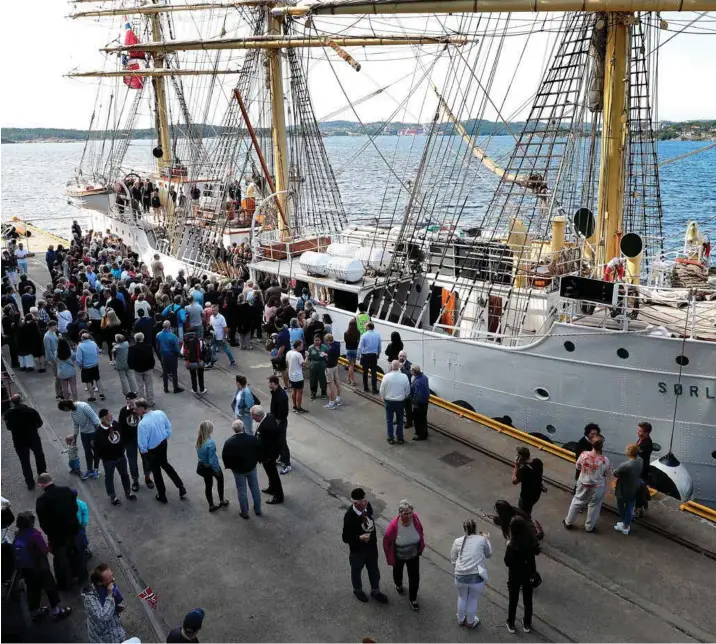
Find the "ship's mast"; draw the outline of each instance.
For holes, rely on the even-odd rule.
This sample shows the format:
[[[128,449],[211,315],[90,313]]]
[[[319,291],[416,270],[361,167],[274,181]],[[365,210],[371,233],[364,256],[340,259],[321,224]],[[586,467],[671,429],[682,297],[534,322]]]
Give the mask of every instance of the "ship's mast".
[[[267,52],[269,63],[269,87],[271,99],[271,109],[275,187],[279,209],[284,214],[278,218],[278,227],[282,239],[291,235],[290,224],[291,220],[287,191],[289,186],[288,177],[288,145],[284,106],[284,97],[281,53],[281,49],[272,49]],[[270,35],[281,36],[283,18],[273,16],[269,14],[268,29]]]
[[[172,156],[170,134],[170,126],[168,116],[165,77],[161,75],[152,77],[152,82],[155,94],[155,100],[157,115],[157,125],[159,145],[162,151],[162,156],[157,160],[159,173],[161,176],[164,170],[172,166]],[[152,40],[158,42],[162,41],[160,13],[153,13],[150,18],[152,30]],[[164,55],[160,52],[152,56],[154,69],[164,69]],[[153,0],[154,5],[158,4],[158,0]]]
[[[591,242],[597,245],[596,259],[597,265],[603,265],[620,255],[626,159],[625,160],[628,110],[628,62],[630,47],[630,34],[629,23],[635,19],[632,14],[611,13],[604,16],[607,31],[604,68],[603,115],[596,230]]]

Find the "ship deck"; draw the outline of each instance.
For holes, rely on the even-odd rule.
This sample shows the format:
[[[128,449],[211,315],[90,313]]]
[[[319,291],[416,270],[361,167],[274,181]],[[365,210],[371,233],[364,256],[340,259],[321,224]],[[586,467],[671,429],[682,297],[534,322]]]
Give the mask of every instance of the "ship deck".
[[[305,402],[309,415],[290,415],[288,433],[294,471],[282,479],[287,499],[283,506],[263,506],[263,517],[239,520],[233,478],[226,474],[228,510],[209,515],[202,481],[196,474],[195,436],[199,421],[211,419],[218,450],[230,433],[231,414],[226,402],[234,391],[234,373],[244,373],[262,400],[270,400],[265,378],[271,373],[266,355],[256,344],[253,351],[236,351],[238,369],[228,369],[223,355],[218,368],[206,372],[207,395],[198,399],[188,392],[188,372],[180,366],[180,381],[187,391],[178,395],[162,394],[158,369],[154,375],[157,408],[165,411],[173,424],[168,457],[185,482],[189,497],[182,503],[168,480],[169,505],[160,505],[143,485],[137,503],[111,507],[101,480],[82,482],[67,475],[61,439],[71,430],[66,414],[58,412],[50,373],[15,373],[16,385],[45,420],[41,433],[50,470],[60,484],[74,486],[90,507],[89,539],[94,553],[93,564],[105,560],[112,568],[128,605],[122,617],[127,632],[145,641],[164,641],[167,629],[180,624],[185,613],[196,605],[207,611],[201,636],[206,641],[356,641],[369,636],[381,641],[474,641],[474,633],[455,625],[455,588],[448,552],[466,517],[475,517],[480,530],[490,531],[494,554],[487,564],[490,577],[480,603],[482,641],[515,641],[504,626],[507,609],[505,541],[488,517],[496,498],[516,501],[518,489],[511,484],[511,462],[518,442],[506,435],[431,405],[428,420],[442,431],[431,430],[429,441],[390,447],[385,440],[385,415],[380,401],[343,386],[344,405],[337,411],[324,410],[321,401]],[[613,531],[614,517],[606,507],[602,512],[596,536],[577,528],[567,533],[560,524],[569,503],[569,493],[552,484],[533,512],[547,533],[538,566],[545,583],[535,592],[534,630],[519,641],[631,641],[672,642],[711,641],[716,630],[716,585],[716,562],[651,529],[649,523],[712,552],[716,525],[679,512],[673,500],[653,499],[648,520],[637,520],[629,538]],[[351,488],[363,486],[373,507],[381,536],[401,499],[409,498],[425,529],[427,547],[421,559],[420,613],[415,614],[393,590],[389,571],[381,552],[382,586],[392,606],[358,605],[350,590],[347,548],[339,536]],[[38,493],[26,490],[7,430],[2,432],[2,490],[18,510],[34,506]],[[104,355],[99,365],[107,394],[106,406],[116,415],[124,402],[117,376]],[[62,595],[76,610],[62,626],[68,641],[84,641],[86,632],[79,595],[75,592]],[[539,453],[549,477],[569,487],[573,480],[573,464],[545,452]],[[160,599],[154,612],[141,603],[136,594],[149,585]],[[40,283],[48,281],[43,257],[31,261],[31,278]],[[276,607],[291,619],[276,619]]]

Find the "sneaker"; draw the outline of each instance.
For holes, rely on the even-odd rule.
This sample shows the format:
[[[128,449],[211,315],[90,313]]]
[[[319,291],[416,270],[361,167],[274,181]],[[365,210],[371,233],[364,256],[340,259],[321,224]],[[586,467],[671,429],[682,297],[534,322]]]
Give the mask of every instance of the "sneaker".
[[[621,522],[617,522],[615,526],[614,525],[615,529],[619,530],[623,528],[624,526],[623,522],[619,521]]]
[[[100,475],[100,474],[99,470],[93,470],[93,471],[90,477],[92,479],[98,479]]]
[[[523,632],[526,633],[531,633],[531,625],[527,624],[526,624],[524,625],[523,626]]]
[[[80,478],[84,481],[89,479],[93,477],[92,476],[93,472],[88,470],[83,473]]]
[[[387,442],[391,445],[393,445],[395,444],[395,440],[392,438],[387,438]]]
[[[97,400],[96,397],[93,396],[88,398],[88,402],[95,402]]]
[[[340,397],[337,397],[335,401],[336,406],[342,406],[343,404],[342,399],[341,401]]]
[[[400,595],[405,595],[405,588],[401,585],[396,585],[395,588],[396,592]]]
[[[293,469],[291,465],[290,464],[282,467],[280,471],[280,474],[283,475],[290,473]]]
[[[625,535],[629,535],[630,533],[630,527],[627,527],[616,525],[615,530]]]
[[[474,621],[470,624],[466,624],[467,627],[472,629],[477,628],[480,624],[481,623],[479,617],[476,616]]]
[[[336,408],[336,403],[332,402],[327,403],[329,404],[323,405],[323,407],[329,410],[335,410]]]
[[[405,441],[404,440],[403,438],[399,438],[397,441],[398,445],[403,445]]]
[[[410,606],[413,611],[419,611],[420,609],[419,605],[417,601],[410,601]],[[475,621],[479,624],[479,619]],[[474,624],[472,627],[476,626],[478,624]]]
[[[354,594],[357,599],[362,602],[365,603],[369,602],[368,596],[366,594],[363,590],[353,590]]]
[[[242,519],[248,520],[250,517],[248,513],[244,512],[240,512],[239,515]]]
[[[115,496],[116,497],[111,497],[111,504],[114,506],[119,506],[121,505],[121,501]]]
[[[299,407],[297,411],[300,413],[306,414],[304,413],[309,413],[308,410],[302,407]]]
[[[155,497],[157,501],[159,501],[160,503],[167,504],[168,502],[168,498],[167,500],[166,496],[162,497],[158,495],[155,496]]]
[[[185,390],[183,388],[179,387],[178,387],[172,391],[174,392],[172,393],[177,394],[181,393]]]
[[[572,529],[572,525],[566,523],[566,519],[565,521],[564,518],[562,522],[565,529],[570,530]],[[514,632],[513,630],[512,632]]]
[[[133,481],[131,488],[133,492],[137,492],[139,490],[140,486],[138,480],[134,480],[136,481]]]
[[[209,508],[209,512],[212,513],[218,511],[220,508],[220,506],[216,505],[211,505]]]
[[[230,362],[230,367],[235,367],[237,363],[234,361],[235,362]]]
[[[513,634],[516,632],[514,626],[512,626],[508,623],[506,623],[506,628],[507,626],[508,633]]]
[[[321,394],[320,398],[323,399],[327,399],[327,395],[325,394]]]
[[[181,487],[179,490],[179,496],[180,500],[183,500],[187,495],[187,491],[185,487]]]
[[[379,591],[371,591],[371,597],[380,603],[384,604],[388,604],[389,602],[388,598],[385,594],[378,590]]]
[[[315,400],[317,396],[315,394],[311,394],[310,396],[310,400]]]
[[[202,389],[199,393],[203,395],[208,394],[208,390],[206,389]]]
[[[126,495],[126,498],[131,501],[136,501],[137,499],[137,495],[131,492],[130,493]]]
[[[149,477],[145,477],[145,484],[148,489],[154,489],[154,484],[151,478]]]

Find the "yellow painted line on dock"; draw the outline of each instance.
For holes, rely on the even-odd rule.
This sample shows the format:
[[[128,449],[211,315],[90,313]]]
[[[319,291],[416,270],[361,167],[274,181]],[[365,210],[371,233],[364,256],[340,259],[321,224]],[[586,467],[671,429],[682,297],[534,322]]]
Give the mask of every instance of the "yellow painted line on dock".
[[[48,237],[66,246],[70,246],[70,241],[58,235],[42,229],[29,222],[22,220],[17,217],[13,217],[9,220],[15,225],[18,224],[34,233],[38,236]],[[24,234],[22,237],[26,237]]]

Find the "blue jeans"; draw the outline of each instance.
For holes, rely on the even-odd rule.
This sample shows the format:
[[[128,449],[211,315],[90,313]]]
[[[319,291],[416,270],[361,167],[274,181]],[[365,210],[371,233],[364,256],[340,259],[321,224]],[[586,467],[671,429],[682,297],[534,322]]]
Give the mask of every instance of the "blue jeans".
[[[618,511],[621,521],[625,528],[630,527],[633,519],[633,515],[636,501],[636,499],[626,502],[620,497],[616,497]]]
[[[246,415],[242,414],[237,415],[237,419],[241,420],[244,424],[245,432],[249,435],[253,435],[252,425],[253,421],[251,415],[247,411]]]
[[[397,424],[396,433],[399,440],[403,440],[403,423],[404,401],[390,401],[386,400],[385,403],[386,418],[387,424],[387,436],[392,439],[394,436],[394,415],[397,416]]]
[[[257,514],[261,514],[261,498],[256,467],[251,472],[244,474],[233,472],[237,488],[240,511],[243,513],[248,513],[249,509],[247,485],[251,492],[254,505],[254,509]]]
[[[226,340],[218,340],[214,339],[211,349],[212,353],[212,361],[216,363],[217,355],[217,348],[221,347],[229,359],[232,365],[235,361],[234,357]]]

